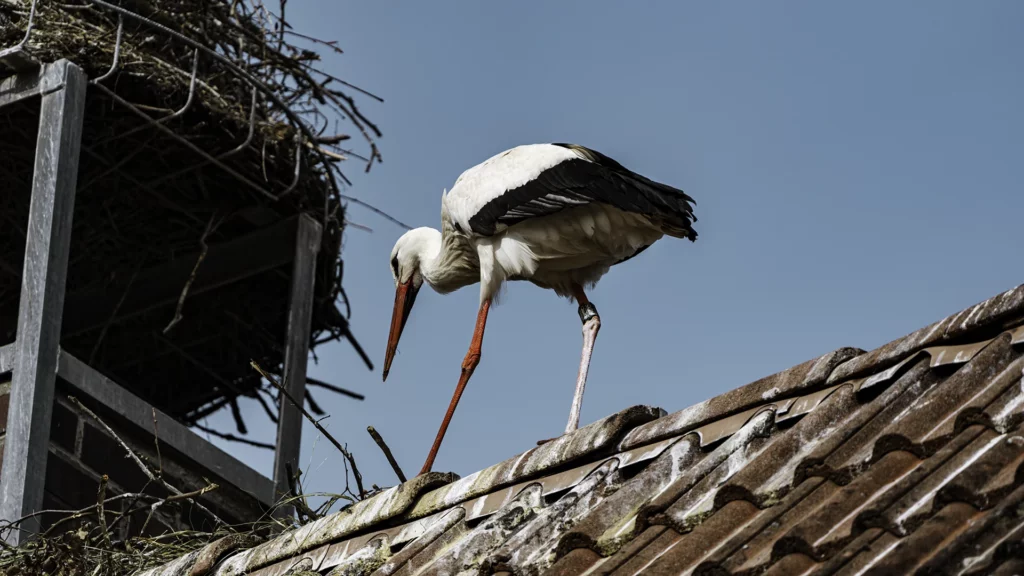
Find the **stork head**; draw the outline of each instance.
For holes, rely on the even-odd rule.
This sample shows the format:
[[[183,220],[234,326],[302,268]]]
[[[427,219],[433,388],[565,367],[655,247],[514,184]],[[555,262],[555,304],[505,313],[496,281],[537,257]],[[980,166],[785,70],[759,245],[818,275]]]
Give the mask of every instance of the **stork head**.
[[[418,293],[424,281],[422,265],[432,250],[436,253],[439,233],[435,230],[428,228],[417,228],[405,233],[396,243],[390,255],[390,264],[396,287],[395,300],[383,369],[383,379],[386,381],[400,338]]]

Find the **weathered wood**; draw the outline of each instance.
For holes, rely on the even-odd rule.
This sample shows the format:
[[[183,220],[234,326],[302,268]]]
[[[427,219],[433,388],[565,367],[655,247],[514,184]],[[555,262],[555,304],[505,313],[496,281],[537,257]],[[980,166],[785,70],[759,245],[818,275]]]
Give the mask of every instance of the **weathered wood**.
[[[61,89],[64,85],[63,71],[55,64],[40,66],[38,62],[26,59],[31,57],[20,47],[0,51],[0,72],[7,71],[16,71],[16,74],[4,77],[0,82],[0,107]]]
[[[315,282],[316,260],[321,241],[321,226],[311,216],[303,215],[300,219],[296,236],[286,338],[283,385],[291,396],[301,402],[305,395],[306,379]],[[293,405],[282,396],[280,403],[274,469],[275,495],[279,498],[288,493],[289,486],[287,467],[298,470],[303,415],[299,407]],[[291,515],[291,507],[283,507],[278,511],[278,515]]]
[[[273,503],[273,487],[269,479],[201,437],[188,428],[123,388],[80,360],[62,350],[59,357],[56,373],[78,393],[94,400],[140,429],[143,434],[150,435],[153,430],[153,419],[157,419],[160,442],[185,456],[192,461],[269,506]]]
[[[7,429],[0,480],[0,520],[18,519],[41,509],[58,355],[66,276],[86,91],[86,76],[78,67],[64,59],[45,67],[44,76],[57,76],[63,79],[61,87],[42,96],[22,280]],[[8,543],[16,543],[38,530],[39,518],[31,518],[22,524],[21,532],[13,531],[7,536]]]
[[[11,343],[0,347],[0,374],[9,372],[13,369],[13,365],[16,343]]]
[[[0,71],[9,72],[21,72],[31,70],[36,70],[40,68],[40,62],[22,46],[17,46],[0,50]]]

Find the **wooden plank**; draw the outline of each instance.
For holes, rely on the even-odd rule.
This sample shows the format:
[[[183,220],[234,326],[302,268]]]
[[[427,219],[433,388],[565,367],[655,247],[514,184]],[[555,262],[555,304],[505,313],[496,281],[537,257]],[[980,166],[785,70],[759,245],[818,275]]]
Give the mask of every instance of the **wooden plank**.
[[[154,411],[152,406],[62,349],[58,360],[57,374],[75,389],[96,401],[137,427],[146,435],[152,435],[154,417],[158,420],[159,441],[268,506],[273,503],[273,485],[269,479],[201,437],[190,429],[159,410]]]
[[[0,347],[0,374],[9,372],[13,369],[13,365],[16,343],[11,343]]]
[[[64,59],[46,67],[43,75],[56,74],[63,78],[63,87],[42,97],[22,280],[7,429],[0,480],[0,520],[20,519],[41,509],[58,354],[67,267],[86,91],[86,76],[78,67]],[[38,517],[25,520],[20,531],[10,531],[7,543],[16,544],[38,530]]]
[[[15,103],[26,99],[61,90],[64,86],[65,81],[63,68],[59,67],[57,63],[43,66],[22,48],[16,47],[0,51],[0,73],[6,70],[17,72],[0,80],[0,107]]]
[[[17,46],[0,50],[0,71],[11,72],[20,72],[32,70],[38,70],[40,67],[40,62],[22,46]]]
[[[283,385],[292,397],[300,401],[305,397],[306,379],[313,305],[317,254],[321,243],[321,226],[310,216],[302,214],[296,235],[286,339]],[[290,465],[293,471],[298,471],[303,414],[281,394],[274,467],[275,496],[279,498],[288,493],[289,487],[286,465]],[[279,516],[292,514],[291,507],[282,507],[276,512]]]

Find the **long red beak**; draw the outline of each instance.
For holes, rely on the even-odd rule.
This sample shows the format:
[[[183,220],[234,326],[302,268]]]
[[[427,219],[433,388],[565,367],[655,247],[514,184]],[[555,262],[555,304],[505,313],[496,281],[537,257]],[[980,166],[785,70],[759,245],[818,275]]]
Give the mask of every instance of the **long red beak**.
[[[409,281],[398,285],[396,289],[396,295],[383,370],[383,380],[386,381],[389,373],[392,361],[396,352],[398,343],[419,290],[410,279]]]

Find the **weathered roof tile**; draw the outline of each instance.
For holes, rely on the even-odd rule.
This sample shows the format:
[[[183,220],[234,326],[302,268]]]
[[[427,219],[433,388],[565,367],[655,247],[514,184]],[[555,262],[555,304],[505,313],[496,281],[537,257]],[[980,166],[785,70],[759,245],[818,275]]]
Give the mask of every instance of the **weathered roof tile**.
[[[578,520],[603,501],[608,494],[614,493],[621,480],[616,459],[610,459],[592,472],[587,477],[554,503],[540,511],[537,517],[530,522],[490,554],[483,566],[490,570],[507,569],[519,574],[541,574],[555,561],[555,547],[560,536],[571,529]]]
[[[1004,321],[1024,316],[1024,284],[1016,287],[896,340],[890,342],[872,351],[849,360],[837,367],[828,379],[829,382],[837,382],[879,371],[897,362],[901,359],[923,348],[964,338],[974,331],[996,331],[1004,329]]]
[[[661,494],[678,478],[691,468],[704,454],[700,449],[695,435],[689,434],[673,444],[648,466],[648,470],[623,483],[615,493],[593,507],[581,521],[562,537],[558,547],[561,553],[582,547],[600,550],[606,554],[612,553],[624,543],[632,540],[636,532],[636,519],[642,508]]]
[[[854,348],[842,348],[755,382],[730,391],[635,429],[624,440],[620,448],[624,450],[687,432],[705,424],[719,420],[725,417],[772,401],[784,399],[803,391],[811,390],[824,384],[832,370],[841,363],[864,352]]]
[[[426,494],[416,505],[410,516],[417,517],[427,515],[501,488],[527,480],[547,471],[552,471],[587,457],[594,458],[610,452],[626,432],[641,424],[663,416],[665,412],[659,408],[647,406],[634,406],[532,449],[518,456],[514,457]]]
[[[234,551],[215,569],[216,576],[278,576],[297,566],[325,573],[390,575],[484,573],[530,576],[537,574],[852,574],[958,570],[969,575],[1014,570],[1024,536],[1024,433],[1024,326],[1009,323],[1012,318],[1024,322],[1024,286],[874,351],[840,350],[667,417],[655,408],[635,407],[449,485],[439,476],[418,479],[248,550]],[[151,576],[183,576],[198,557],[194,553],[153,572]]]

